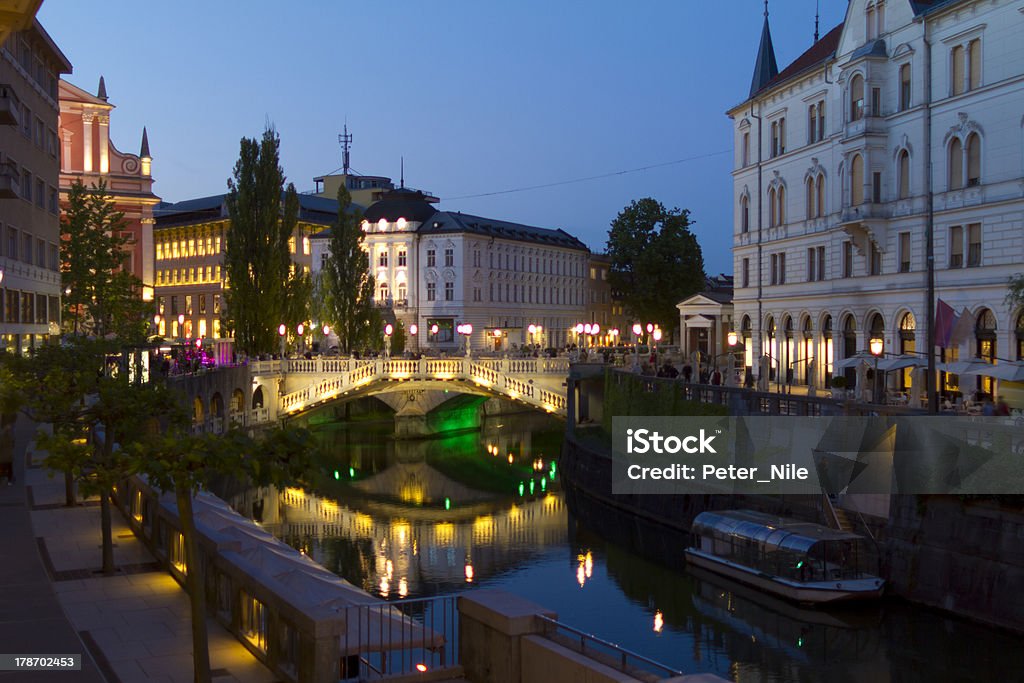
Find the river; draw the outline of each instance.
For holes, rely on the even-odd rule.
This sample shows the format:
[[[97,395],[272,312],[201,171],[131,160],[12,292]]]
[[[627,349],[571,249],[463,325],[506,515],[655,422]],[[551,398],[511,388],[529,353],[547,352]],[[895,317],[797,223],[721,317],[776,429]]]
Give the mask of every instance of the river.
[[[391,601],[457,593],[481,587],[498,588],[521,595],[557,612],[561,621],[687,673],[712,672],[734,681],[986,681],[1024,680],[1023,638],[898,601],[841,609],[804,609],[723,580],[648,561],[633,549],[612,544],[574,519],[562,496],[557,462],[564,425],[546,414],[487,418],[480,430],[430,440],[395,441],[390,421],[321,425],[317,429],[329,478],[318,490],[253,491],[234,501],[242,511],[256,514],[268,529],[355,585]]]

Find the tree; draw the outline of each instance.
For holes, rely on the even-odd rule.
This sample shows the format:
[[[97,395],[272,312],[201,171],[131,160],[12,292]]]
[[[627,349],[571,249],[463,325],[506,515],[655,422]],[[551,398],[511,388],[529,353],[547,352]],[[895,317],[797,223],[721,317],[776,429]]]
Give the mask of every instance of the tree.
[[[1024,273],[1018,273],[1010,278],[1008,288],[1008,292],[1006,296],[1006,303],[1013,307],[1024,307]]]
[[[370,344],[380,324],[380,317],[373,303],[375,283],[369,267],[369,256],[362,246],[364,237],[361,227],[362,215],[360,211],[352,209],[350,193],[341,185],[338,194],[338,217],[331,229],[328,258],[321,273],[323,290],[324,317],[331,325],[339,339],[339,348],[347,353]]]
[[[190,603],[193,644],[194,682],[205,683],[211,680],[206,623],[205,581],[198,556],[192,498],[215,478],[224,476],[246,479],[259,486],[275,483],[294,483],[309,473],[311,444],[309,432],[296,429],[277,429],[269,433],[258,443],[236,429],[224,436],[187,434],[181,422],[169,431],[137,444],[134,449],[139,471],[146,475],[148,483],[159,491],[174,493],[185,547],[186,585]]]
[[[65,325],[74,334],[88,334],[100,337],[115,335],[124,343],[136,343],[145,339],[153,306],[142,300],[142,282],[124,267],[129,238],[122,236],[125,227],[124,214],[116,210],[103,180],[89,188],[76,178],[68,191],[68,207],[61,219],[61,278],[65,293],[63,300]]]
[[[277,344],[277,328],[282,322],[291,325],[287,315],[295,310],[295,297],[302,287],[303,274],[293,267],[289,253],[289,242],[298,223],[299,201],[293,183],[284,188],[285,175],[279,164],[280,139],[272,127],[267,127],[261,140],[241,138],[239,157],[228,185],[227,208],[230,221],[226,239],[225,267],[229,285],[226,295],[226,320],[228,329],[233,330],[236,348],[250,355],[273,352]]]
[[[611,259],[609,278],[610,286],[622,296],[627,312],[641,322],[657,322],[663,328],[673,332],[678,325],[678,311],[675,307],[680,301],[704,288],[705,279],[701,249],[690,229],[689,211],[676,208],[669,210],[651,197],[632,202],[611,222],[606,249]]]

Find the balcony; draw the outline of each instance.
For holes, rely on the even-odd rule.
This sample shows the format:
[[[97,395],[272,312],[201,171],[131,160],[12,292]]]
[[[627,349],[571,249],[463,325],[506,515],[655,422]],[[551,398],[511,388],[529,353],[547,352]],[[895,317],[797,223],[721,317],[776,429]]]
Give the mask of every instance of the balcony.
[[[855,244],[862,244],[861,239],[866,238],[875,243],[879,250],[885,251],[887,240],[887,226],[891,211],[889,205],[878,203],[867,203],[843,208],[840,215],[840,227],[854,240]]]
[[[888,131],[885,118],[879,116],[866,115],[858,120],[848,122],[844,125],[843,142],[864,135],[886,135]]]
[[[18,198],[20,195],[20,174],[17,165],[11,161],[0,163],[0,198]]]
[[[11,86],[6,84],[0,84],[0,125],[5,125],[20,126],[20,101]]]
[[[395,299],[392,306],[396,309],[404,309],[408,307],[408,301],[405,297],[401,299]]]

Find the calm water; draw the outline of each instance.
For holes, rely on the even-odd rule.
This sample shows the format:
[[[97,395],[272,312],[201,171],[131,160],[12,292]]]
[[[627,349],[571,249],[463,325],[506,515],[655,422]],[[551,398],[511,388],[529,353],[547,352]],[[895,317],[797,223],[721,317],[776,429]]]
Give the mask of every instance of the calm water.
[[[776,600],[724,580],[646,561],[630,549],[611,544],[571,519],[560,492],[556,461],[561,443],[561,424],[543,415],[489,418],[480,431],[427,441],[395,442],[390,424],[372,423],[321,428],[324,452],[337,477],[315,492],[290,489],[273,496],[254,492],[235,502],[242,511],[257,513],[270,530],[352,583],[389,600],[456,593],[482,586],[506,589],[557,611],[561,621],[688,673],[712,672],[734,681],[1024,681],[1024,639],[898,602],[854,609],[809,610]]]

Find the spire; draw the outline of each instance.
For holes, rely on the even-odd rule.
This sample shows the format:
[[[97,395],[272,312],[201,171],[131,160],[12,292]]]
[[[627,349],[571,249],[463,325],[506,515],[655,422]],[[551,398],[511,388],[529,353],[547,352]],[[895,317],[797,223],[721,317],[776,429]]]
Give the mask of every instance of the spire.
[[[140,158],[151,158],[146,127],[144,127],[142,136],[142,140],[140,154]]]
[[[765,0],[764,23],[750,90],[750,97],[752,97],[766,86],[778,73],[778,68],[770,33],[768,17],[768,2]]]
[[[400,188],[404,190],[404,154],[401,158],[401,167],[400,184]]]
[[[98,98],[104,101],[108,100],[104,78],[102,75],[99,80],[99,83],[97,95]]]

